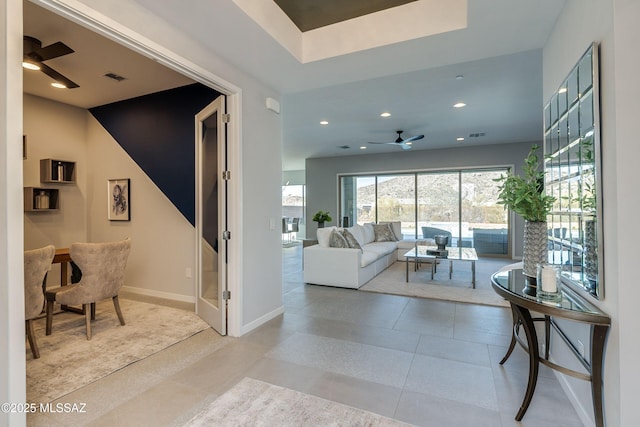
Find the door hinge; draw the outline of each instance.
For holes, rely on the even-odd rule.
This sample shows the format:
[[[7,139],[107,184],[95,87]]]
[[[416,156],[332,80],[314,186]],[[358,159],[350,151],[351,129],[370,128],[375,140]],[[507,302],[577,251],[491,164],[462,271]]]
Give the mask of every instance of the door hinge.
[[[231,239],[231,235],[230,231],[226,230],[222,233],[223,240],[229,240]]]
[[[222,119],[223,123],[229,123],[230,121],[230,114],[226,113],[224,114],[222,114]]]
[[[230,171],[226,170],[227,171],[222,171],[222,179],[225,180],[230,180],[231,178]]]
[[[231,294],[229,290],[224,290],[222,294],[223,301],[224,300],[230,300],[231,296]]]

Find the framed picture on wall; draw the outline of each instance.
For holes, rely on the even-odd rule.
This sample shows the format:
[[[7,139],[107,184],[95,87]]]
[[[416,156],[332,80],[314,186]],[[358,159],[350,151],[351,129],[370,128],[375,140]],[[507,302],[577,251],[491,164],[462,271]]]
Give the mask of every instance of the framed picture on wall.
[[[110,179],[108,182],[107,202],[108,210],[108,219],[112,221],[128,221],[131,219],[130,214],[130,179]]]

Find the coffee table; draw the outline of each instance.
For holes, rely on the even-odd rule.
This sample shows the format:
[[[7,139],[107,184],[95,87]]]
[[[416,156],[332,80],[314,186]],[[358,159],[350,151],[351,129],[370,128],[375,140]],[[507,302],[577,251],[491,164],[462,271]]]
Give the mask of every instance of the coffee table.
[[[427,254],[426,250],[427,246],[417,246],[404,254],[406,261],[406,282],[408,282],[409,272],[409,262],[412,260],[414,263],[414,270],[417,271],[417,268],[420,262],[429,262],[431,266],[431,280],[433,280],[435,268],[436,260],[436,255]]]
[[[435,260],[440,259],[447,259],[450,261],[449,266],[449,280],[452,276],[453,266],[453,260],[471,262],[472,282],[472,288],[475,288],[475,263],[478,259],[477,254],[474,248],[464,247],[447,247],[446,249],[448,253],[446,257],[439,255],[440,252],[436,246],[421,246],[419,245],[404,255],[407,259],[407,266],[406,279],[408,282],[408,263],[410,259],[413,259],[414,263],[418,263],[423,259],[429,259],[433,260],[431,264],[432,268],[432,280],[436,264]]]

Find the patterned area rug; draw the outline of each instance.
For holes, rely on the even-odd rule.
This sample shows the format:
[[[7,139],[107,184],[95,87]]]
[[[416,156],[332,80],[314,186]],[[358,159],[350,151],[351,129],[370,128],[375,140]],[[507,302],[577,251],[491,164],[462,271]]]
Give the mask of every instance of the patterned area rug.
[[[375,292],[443,300],[503,307],[509,307],[508,303],[493,291],[490,281],[491,275],[505,265],[512,263],[511,259],[493,258],[480,258],[476,263],[476,288],[472,290],[471,262],[454,261],[452,280],[448,276],[449,266],[448,261],[444,260],[438,264],[434,280],[430,279],[430,268],[428,264],[423,265],[416,273],[413,263],[409,263],[409,282],[406,282],[406,262],[397,262],[360,288],[361,291]]]
[[[249,378],[245,378],[236,385],[213,402],[204,410],[189,421],[185,426],[330,426],[410,426],[408,424],[355,408],[296,391]]]
[[[96,320],[92,322],[92,338],[89,342],[86,338],[85,319],[83,315],[67,312],[54,315],[52,334],[45,336],[45,318],[36,321],[36,333],[41,359],[33,359],[28,343],[26,345],[27,402],[45,403],[52,401],[142,359],[143,359],[210,327],[193,312],[120,298],[120,303],[126,325],[121,327],[110,299],[97,304],[96,313]]]

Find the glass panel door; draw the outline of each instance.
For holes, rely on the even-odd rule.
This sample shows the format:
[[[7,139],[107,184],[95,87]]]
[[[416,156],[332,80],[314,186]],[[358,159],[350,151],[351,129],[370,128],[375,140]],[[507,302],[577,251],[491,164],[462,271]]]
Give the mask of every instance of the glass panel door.
[[[226,302],[224,298],[226,289],[226,264],[227,242],[223,234],[226,229],[226,180],[222,180],[222,172],[226,170],[226,138],[225,125],[222,119],[224,115],[224,97],[220,96],[196,115],[196,154],[197,164],[196,187],[196,237],[197,241],[196,268],[196,282],[197,286],[196,313],[222,335],[226,335]]]
[[[504,209],[502,205],[497,204],[498,196],[497,184],[494,180],[506,172],[502,171],[462,171],[461,176],[461,192],[462,220],[461,225],[463,246],[473,246],[478,254],[495,255],[508,255],[508,211]]]
[[[454,172],[417,174],[418,216],[417,226],[420,231],[418,238],[432,238],[436,235],[446,235],[450,237],[448,246],[458,246],[461,234],[460,229],[460,187],[459,172]]]
[[[378,177],[376,207],[377,205],[377,222],[390,221],[401,221],[401,228],[403,236],[407,238],[415,238],[416,234],[415,221],[415,173],[410,174],[396,175],[386,175]]]

